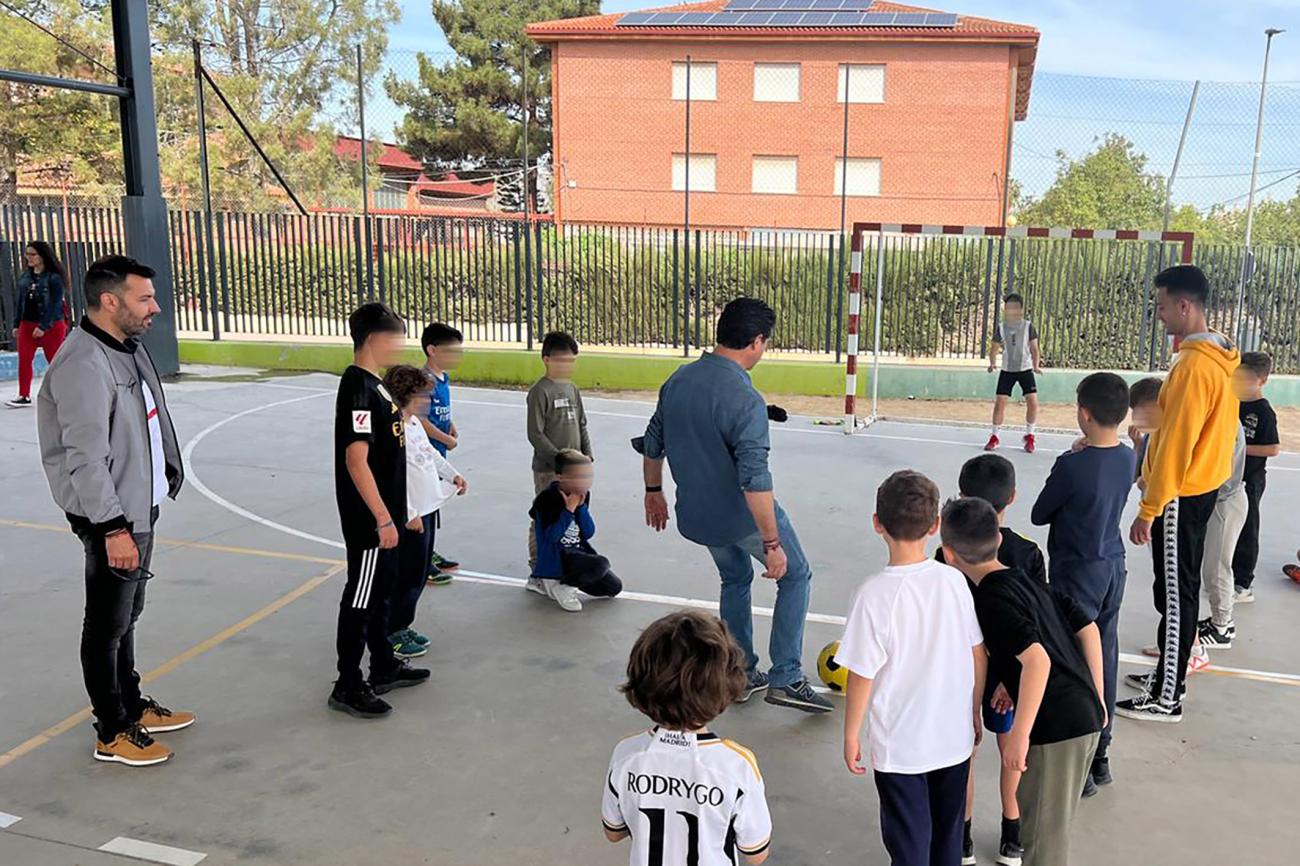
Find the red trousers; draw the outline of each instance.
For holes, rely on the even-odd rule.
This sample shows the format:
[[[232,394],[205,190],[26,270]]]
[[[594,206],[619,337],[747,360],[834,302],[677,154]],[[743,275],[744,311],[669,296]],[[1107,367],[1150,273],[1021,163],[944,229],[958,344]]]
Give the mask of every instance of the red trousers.
[[[17,338],[19,369],[19,397],[30,397],[31,384],[33,379],[33,363],[37,349],[42,349],[47,361],[52,361],[67,334],[67,327],[64,320],[56,320],[49,329],[39,337],[33,336],[38,323],[24,321],[19,326]]]

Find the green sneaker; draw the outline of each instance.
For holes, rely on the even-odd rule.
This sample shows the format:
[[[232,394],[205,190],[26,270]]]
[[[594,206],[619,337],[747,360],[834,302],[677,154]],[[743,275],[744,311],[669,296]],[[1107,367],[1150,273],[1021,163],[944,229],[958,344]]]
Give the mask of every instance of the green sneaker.
[[[429,651],[426,647],[409,638],[410,629],[390,635],[389,639],[393,647],[394,656],[401,659],[417,658],[424,655]]]
[[[406,631],[409,638],[416,643],[426,647],[430,642],[430,638],[419,632],[408,628]]]
[[[438,586],[450,584],[454,579],[454,575],[444,571],[436,571],[428,575],[428,582],[432,585]]]
[[[460,563],[442,556],[436,551],[431,551],[430,563],[431,571],[448,572],[453,572],[457,570],[461,567]]]

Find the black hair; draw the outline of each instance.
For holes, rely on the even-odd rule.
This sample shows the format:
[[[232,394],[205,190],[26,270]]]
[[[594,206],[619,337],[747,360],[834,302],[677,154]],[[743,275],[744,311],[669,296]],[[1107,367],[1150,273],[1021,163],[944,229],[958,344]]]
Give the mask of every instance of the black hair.
[[[1240,366],[1254,373],[1257,377],[1262,379],[1270,375],[1272,368],[1272,358],[1265,352],[1246,352],[1241,355]]]
[[[111,292],[120,295],[128,276],[134,275],[151,280],[155,275],[155,270],[131,257],[115,254],[111,254],[102,257],[91,263],[83,281],[87,309],[96,310],[100,307],[102,293]]]
[[[1024,299],[1022,295],[1013,292],[1007,294],[1004,298],[1004,304],[1017,304],[1023,307],[1024,305]]]
[[[1208,305],[1210,289],[1208,279],[1199,267],[1184,264],[1170,267],[1159,272],[1154,279],[1155,287],[1164,289],[1167,294],[1186,298],[1202,308]]]
[[[716,343],[727,348],[739,350],[749,347],[757,337],[770,338],[776,321],[776,313],[766,302],[755,298],[741,297],[731,301],[725,306],[717,323],[716,332]]]
[[[579,346],[576,340],[567,333],[555,331],[546,334],[541,344],[541,354],[544,358],[558,353],[565,352],[575,355],[579,354]]]
[[[456,343],[463,343],[463,336],[460,330],[443,323],[435,322],[426,326],[421,335],[421,346],[427,355],[429,348]]]
[[[395,333],[406,335],[405,323],[385,303],[371,302],[360,306],[349,317],[349,330],[353,340],[354,349],[360,350],[371,336],[378,333]]]
[[[1109,372],[1097,372],[1084,377],[1079,383],[1076,390],[1077,402],[1080,407],[1087,409],[1097,423],[1107,427],[1116,427],[1122,422],[1128,413],[1130,399],[1129,388],[1125,380],[1117,374]]]
[[[1016,485],[1015,468],[1011,461],[1001,455],[993,454],[982,454],[967,460],[962,466],[959,477],[959,489],[962,496],[980,498],[990,503],[996,512],[1002,512],[1011,501],[1015,493]]]
[[[1131,385],[1129,391],[1129,405],[1131,409],[1135,409],[1142,405],[1158,401],[1159,393],[1163,383],[1159,377],[1150,376],[1141,379]]]
[[[37,240],[29,243],[25,246],[35,251],[41,258],[46,271],[57,275],[66,280],[66,274],[51,245],[44,241]]]
[[[964,561],[973,565],[980,565],[996,559],[1001,542],[1001,533],[996,512],[991,504],[980,498],[970,497],[950,500],[944,507],[941,514],[940,534],[943,545],[950,548]]]

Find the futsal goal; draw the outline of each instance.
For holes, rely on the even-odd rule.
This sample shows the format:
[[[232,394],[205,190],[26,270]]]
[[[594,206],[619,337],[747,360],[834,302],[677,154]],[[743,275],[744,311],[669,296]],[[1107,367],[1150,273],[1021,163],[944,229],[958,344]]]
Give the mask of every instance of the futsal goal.
[[[1027,317],[1036,325],[1045,362],[1052,366],[1097,369],[1156,369],[1168,358],[1168,348],[1156,317],[1152,279],[1163,267],[1192,262],[1194,235],[1189,232],[1022,227],[934,225],[855,222],[850,239],[851,261],[848,285],[844,433],[849,434],[881,419],[882,376],[908,365],[914,370],[907,378],[916,392],[894,396],[927,396],[927,386],[934,382],[937,396],[941,370],[917,380],[916,367],[970,368],[975,360],[986,357],[1005,296],[1015,293],[1023,298]],[[870,372],[861,396],[869,399],[869,412],[859,416],[859,365],[869,350]],[[867,342],[861,339],[864,321],[870,329]]]

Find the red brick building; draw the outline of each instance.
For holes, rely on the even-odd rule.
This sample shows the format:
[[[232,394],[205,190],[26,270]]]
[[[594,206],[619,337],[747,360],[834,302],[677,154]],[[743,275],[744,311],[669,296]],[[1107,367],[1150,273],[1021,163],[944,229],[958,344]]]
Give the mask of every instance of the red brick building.
[[[1013,121],[1026,116],[1039,34],[1033,27],[867,0],[713,0],[639,13],[612,14],[539,23],[528,27],[529,36],[552,49],[553,145],[557,220],[678,225],[682,223],[686,174],[686,58],[690,56],[690,205],[693,226],[834,229],[839,227],[842,185],[847,187],[848,220],[999,225]],[[864,14],[839,19],[840,26],[791,26],[794,22],[827,19],[802,13],[836,4]],[[782,23],[742,25],[739,7],[773,9],[782,4],[787,11],[747,19]],[[847,167],[842,163],[846,86],[849,132]]]

